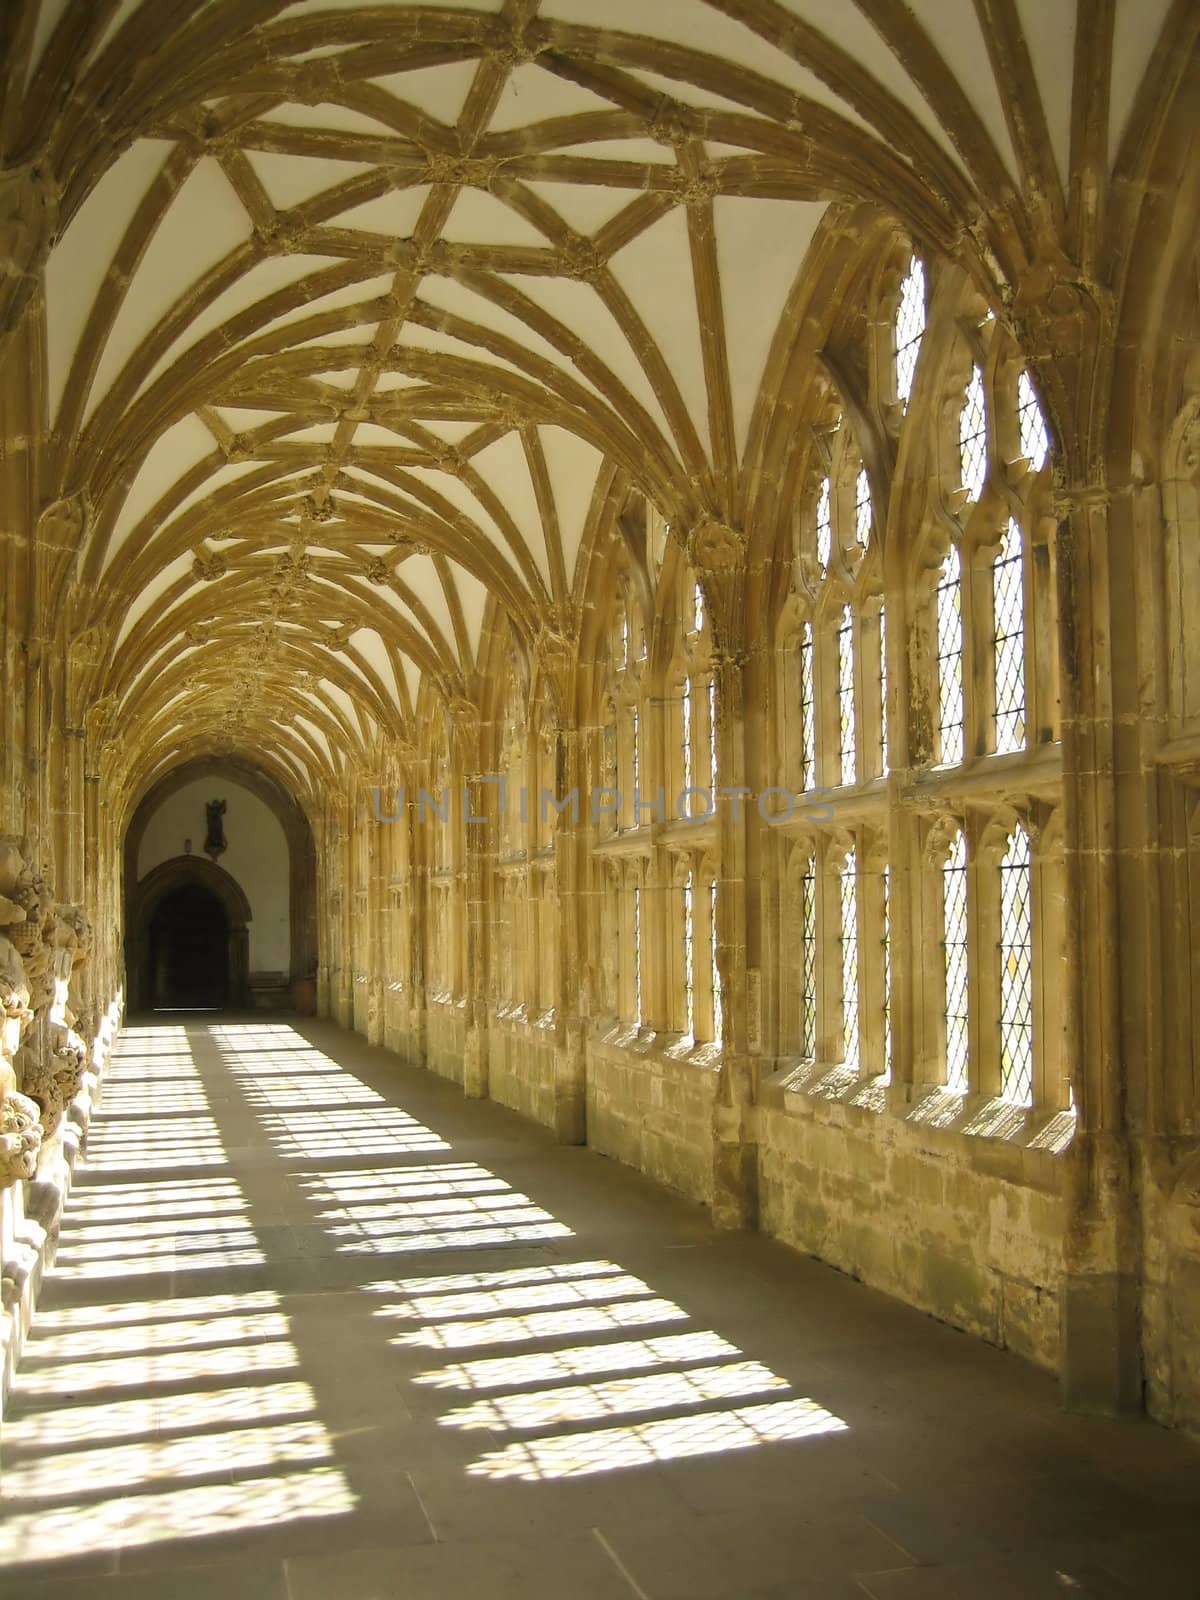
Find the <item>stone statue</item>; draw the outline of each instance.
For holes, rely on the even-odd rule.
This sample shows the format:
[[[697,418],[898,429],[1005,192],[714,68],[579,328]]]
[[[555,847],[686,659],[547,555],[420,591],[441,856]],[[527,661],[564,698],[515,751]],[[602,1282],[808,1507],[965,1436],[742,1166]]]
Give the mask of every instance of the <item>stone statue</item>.
[[[227,804],[226,799],[212,800],[206,804],[207,833],[204,848],[206,853],[214,862],[227,848],[223,822]]]

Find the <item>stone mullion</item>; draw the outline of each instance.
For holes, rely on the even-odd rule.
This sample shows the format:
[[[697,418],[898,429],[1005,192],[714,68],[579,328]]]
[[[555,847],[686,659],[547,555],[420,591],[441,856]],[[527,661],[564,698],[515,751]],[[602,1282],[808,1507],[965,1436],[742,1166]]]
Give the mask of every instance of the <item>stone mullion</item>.
[[[340,881],[344,886],[340,904],[340,965],[337,977],[335,1018],[342,1027],[352,1028],[354,1024],[354,979],[357,954],[354,933],[356,919],[356,864],[350,798],[343,794],[338,797],[338,847]]]
[[[386,929],[388,886],[385,868],[388,851],[382,824],[376,822],[368,807],[363,807],[359,826],[365,831],[368,868],[368,913],[369,941],[367,965],[367,1039],[372,1044],[383,1044],[385,1040],[387,957]]]

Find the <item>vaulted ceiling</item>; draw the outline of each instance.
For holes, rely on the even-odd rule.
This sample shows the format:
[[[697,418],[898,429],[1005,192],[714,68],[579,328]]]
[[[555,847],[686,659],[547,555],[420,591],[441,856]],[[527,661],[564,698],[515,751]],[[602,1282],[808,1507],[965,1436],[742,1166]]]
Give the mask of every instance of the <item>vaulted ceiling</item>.
[[[773,336],[831,206],[868,201],[890,210],[925,248],[953,253],[1000,299],[1047,228],[1067,229],[1081,170],[1111,167],[1144,107],[1147,66],[1187,28],[1188,6],[1171,0],[1116,0],[1114,11],[1068,0],[489,0],[470,5],[300,0],[7,0],[0,23],[4,165],[33,171],[53,211],[45,270],[45,499],[82,493],[87,510],[73,625],[106,641],[96,692],[112,698],[161,766],[187,738],[266,744],[306,788],[382,738],[410,737],[422,676],[448,692],[470,692],[489,600],[531,638],[543,620],[570,631],[578,558],[597,491],[624,468],[668,515],[730,517],[753,442]]]

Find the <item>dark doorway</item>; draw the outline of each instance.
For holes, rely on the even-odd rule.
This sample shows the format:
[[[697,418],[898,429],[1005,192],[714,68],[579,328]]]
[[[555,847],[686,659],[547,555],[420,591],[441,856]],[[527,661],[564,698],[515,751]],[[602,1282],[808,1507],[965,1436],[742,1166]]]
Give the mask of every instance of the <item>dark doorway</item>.
[[[223,1009],[229,1002],[231,940],[229,918],[218,896],[198,884],[187,884],[167,894],[157,906],[149,927],[149,996],[152,1009]]]

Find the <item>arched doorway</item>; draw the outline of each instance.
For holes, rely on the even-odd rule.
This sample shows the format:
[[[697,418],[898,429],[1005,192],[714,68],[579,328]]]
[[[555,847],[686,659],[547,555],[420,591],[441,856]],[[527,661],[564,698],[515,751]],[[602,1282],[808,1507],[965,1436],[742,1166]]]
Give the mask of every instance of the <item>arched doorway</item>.
[[[165,895],[159,903],[149,924],[148,952],[150,972],[149,1001],[151,1009],[223,1009],[229,1002],[230,974],[230,925],[223,905],[211,891],[198,884],[186,884]]]
[[[250,906],[241,887],[229,873],[203,858],[187,855],[164,862],[138,884],[130,906],[126,962],[131,1010],[244,1008],[248,1003]]]

